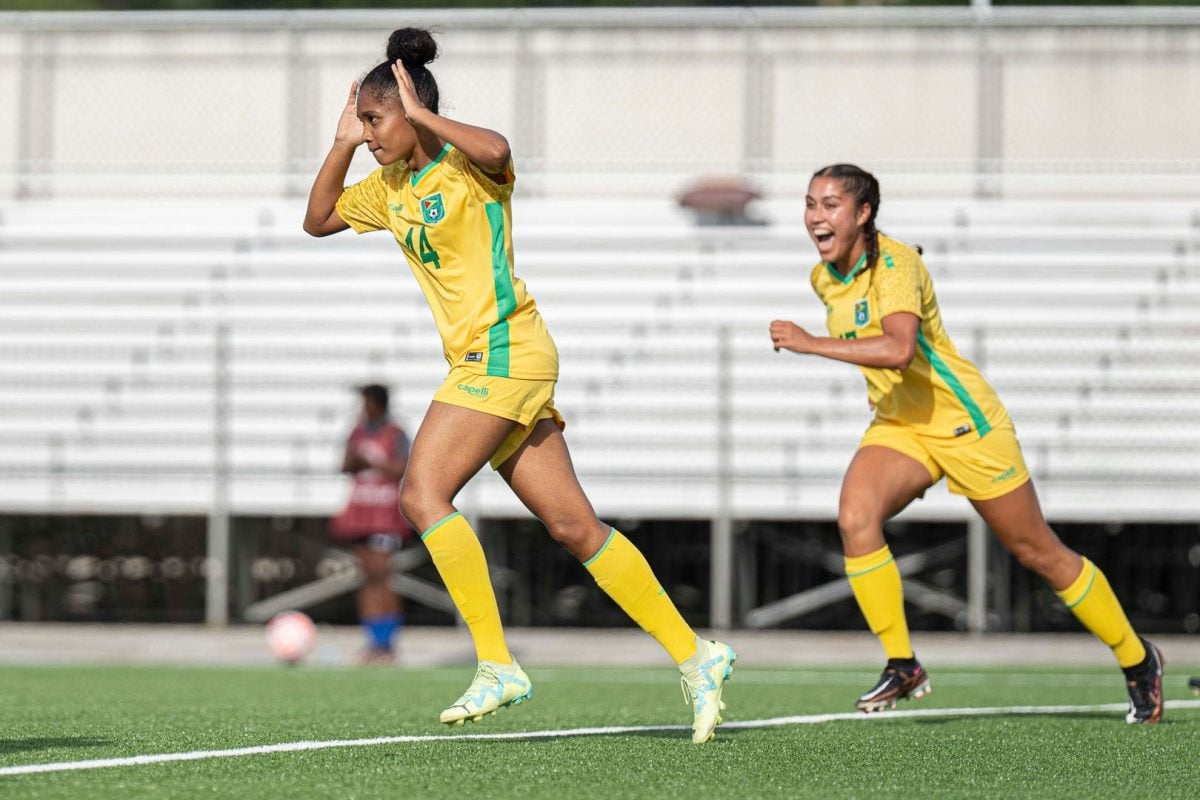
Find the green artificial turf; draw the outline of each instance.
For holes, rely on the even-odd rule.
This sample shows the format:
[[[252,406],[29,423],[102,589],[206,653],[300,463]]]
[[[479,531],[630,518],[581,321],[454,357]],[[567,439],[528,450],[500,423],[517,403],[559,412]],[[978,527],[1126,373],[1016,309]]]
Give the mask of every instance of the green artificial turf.
[[[0,798],[317,798],[612,798],[903,797],[1192,798],[1200,791],[1200,708],[1174,709],[1160,727],[1126,726],[1123,711],[849,720],[751,729],[724,729],[709,745],[693,746],[685,729],[523,740],[430,740],[0,777]],[[583,727],[690,725],[690,713],[671,669],[528,668],[535,685],[534,700],[464,728],[447,729],[436,722],[437,713],[465,688],[473,673],[466,667],[415,670],[304,668],[0,667],[0,767],[202,750],[221,750],[289,742],[570,729]],[[902,709],[1124,703],[1126,698],[1119,673],[1112,669],[943,669],[931,671],[935,693]],[[727,721],[845,712],[876,675],[863,669],[740,670],[726,689]],[[1167,699],[1191,699],[1185,678],[1200,671],[1179,666],[1167,676]]]

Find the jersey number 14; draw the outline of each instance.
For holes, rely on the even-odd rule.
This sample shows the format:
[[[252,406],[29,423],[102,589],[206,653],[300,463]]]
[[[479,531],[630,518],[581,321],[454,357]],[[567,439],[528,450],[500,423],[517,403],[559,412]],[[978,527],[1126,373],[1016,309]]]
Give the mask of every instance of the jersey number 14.
[[[422,263],[427,264],[432,264],[435,270],[440,269],[440,260],[437,252],[431,245],[427,236],[425,227],[422,226],[418,237],[419,247],[414,246],[413,227],[408,230],[405,240],[405,244],[408,250],[420,256]]]

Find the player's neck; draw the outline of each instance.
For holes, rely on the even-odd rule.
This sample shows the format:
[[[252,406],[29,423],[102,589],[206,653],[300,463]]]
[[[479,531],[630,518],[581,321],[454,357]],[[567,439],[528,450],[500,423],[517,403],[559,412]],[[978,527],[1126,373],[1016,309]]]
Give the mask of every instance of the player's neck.
[[[858,240],[845,255],[832,262],[831,262],[841,276],[848,276],[855,269],[866,250],[864,241]]]
[[[435,135],[427,132],[418,136],[417,143],[412,155],[407,162],[410,168],[414,173],[418,173],[432,162],[441,154],[445,143]]]

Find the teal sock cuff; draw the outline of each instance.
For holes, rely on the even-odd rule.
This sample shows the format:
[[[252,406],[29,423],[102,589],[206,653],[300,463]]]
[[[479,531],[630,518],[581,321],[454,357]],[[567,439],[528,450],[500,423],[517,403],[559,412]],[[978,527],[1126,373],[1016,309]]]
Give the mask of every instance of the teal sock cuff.
[[[452,519],[461,516],[461,512],[455,511],[433,525],[426,531],[419,536],[423,540]]]
[[[616,528],[611,528],[609,535],[599,550],[591,557],[582,563],[585,568],[589,566],[607,549],[613,538],[617,533]]]

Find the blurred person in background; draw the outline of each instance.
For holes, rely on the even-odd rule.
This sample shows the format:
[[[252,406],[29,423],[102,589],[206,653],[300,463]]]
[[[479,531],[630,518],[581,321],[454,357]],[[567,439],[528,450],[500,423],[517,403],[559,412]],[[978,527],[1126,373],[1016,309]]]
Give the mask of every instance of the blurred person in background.
[[[1045,520],[1011,420],[997,394],[975,365],[961,356],[944,329],[931,278],[917,250],[877,231],[875,223],[881,199],[876,177],[854,165],[838,164],[816,171],[807,190],[805,224],[822,260],[811,270],[811,286],[825,306],[829,337],[815,336],[790,321],[774,320],[769,329],[774,348],[858,365],[866,378],[869,401],[875,414],[845,475],[837,514],[847,576],[864,617],[882,644],[889,662],[876,685],[855,703],[864,713],[894,708],[897,699],[922,696],[930,687],[928,676],[912,650],[905,616],[900,572],[882,534],[883,524],[945,476],[950,492],[965,496],[1001,542],[1022,564],[1043,578],[1087,629],[1111,648],[1125,676],[1130,702],[1129,723],[1157,723],[1162,718],[1162,657],[1157,647],[1136,634],[1102,570],[1063,544]]]
[[[395,641],[404,623],[402,599],[390,588],[391,558],[414,533],[399,509],[399,488],[408,461],[409,443],[407,435],[389,414],[389,391],[384,385],[372,384],[361,387],[362,415],[349,435],[341,469],[354,480],[346,507],[330,523],[331,536],[340,544],[351,547],[358,561],[364,580],[356,595],[359,618],[369,642],[358,660],[363,664],[387,664],[395,661]]]
[[[488,462],[558,542],[579,559],[600,586],[628,615],[657,640],[680,669],[684,693],[693,710],[693,742],[708,742],[720,720],[722,686],[732,673],[735,654],[728,645],[699,639],[664,591],[642,553],[617,530],[601,522],[579,484],[563,435],[564,421],[552,402],[558,375],[558,352],[535,302],[513,269],[511,202],[515,173],[507,140],[501,134],[438,115],[439,87],[426,65],[437,56],[437,44],[426,30],[398,29],[389,38],[386,61],[371,69],[360,85],[352,85],[329,152],[311,190],[303,228],[311,235],[325,236],[352,228],[358,233],[388,229],[393,234],[432,310],[451,371],[433,399],[416,436],[401,494],[402,511],[418,531],[474,640],[479,667],[469,689],[439,715],[442,723],[461,724],[531,698],[532,683],[508,649],[484,553],[474,530],[453,504],[458,491]],[[355,150],[365,142],[381,167],[348,189],[343,184]],[[592,704],[604,693],[598,690],[581,701]]]

